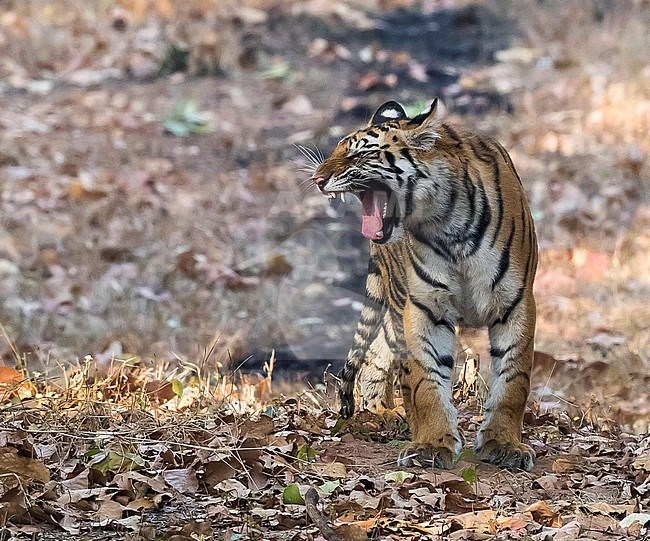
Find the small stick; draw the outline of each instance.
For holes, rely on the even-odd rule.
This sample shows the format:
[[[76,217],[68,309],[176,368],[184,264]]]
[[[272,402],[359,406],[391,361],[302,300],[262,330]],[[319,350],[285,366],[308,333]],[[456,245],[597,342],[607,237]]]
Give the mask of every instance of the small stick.
[[[305,495],[305,504],[308,516],[318,528],[324,538],[328,541],[344,541],[331,527],[327,518],[318,510],[317,506],[319,499],[318,493],[314,488],[310,488]]]

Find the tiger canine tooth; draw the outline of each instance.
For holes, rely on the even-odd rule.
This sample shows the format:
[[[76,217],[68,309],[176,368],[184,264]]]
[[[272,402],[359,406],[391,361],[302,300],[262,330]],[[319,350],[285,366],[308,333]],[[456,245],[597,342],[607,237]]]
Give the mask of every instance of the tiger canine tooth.
[[[345,197],[345,193],[341,193],[340,196],[341,194],[341,199],[344,204],[346,202]]]

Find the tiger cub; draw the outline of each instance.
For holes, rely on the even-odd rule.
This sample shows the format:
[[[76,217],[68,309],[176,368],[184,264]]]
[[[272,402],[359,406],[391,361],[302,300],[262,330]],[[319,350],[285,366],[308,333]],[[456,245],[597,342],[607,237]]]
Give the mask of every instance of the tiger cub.
[[[351,192],[360,198],[362,209],[361,233],[371,241],[365,301],[349,355],[341,375],[340,397],[342,417],[349,418],[355,411],[355,387],[364,408],[376,411],[393,406],[393,369],[399,369],[403,400],[413,440],[398,456],[399,466],[422,465],[449,469],[462,447],[452,395],[456,327],[488,327],[493,379],[475,449],[480,459],[505,468],[531,470],[536,453],[521,440],[523,416],[530,388],[536,314],[533,287],[538,258],[535,228],[522,183],[507,152],[499,143],[444,122],[436,99],[426,110],[411,119],[396,101],[385,102],[375,113],[368,126],[345,137],[315,171],[311,179],[328,198]]]

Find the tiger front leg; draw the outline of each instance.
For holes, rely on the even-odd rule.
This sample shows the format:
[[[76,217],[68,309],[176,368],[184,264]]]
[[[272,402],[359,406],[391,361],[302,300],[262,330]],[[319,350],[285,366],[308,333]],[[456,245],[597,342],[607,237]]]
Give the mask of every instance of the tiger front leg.
[[[404,326],[407,344],[408,358],[402,365],[401,383],[405,407],[413,441],[401,451],[398,460],[398,465],[404,467],[413,466],[419,464],[426,467],[449,468],[453,465],[455,456],[459,453],[462,447],[461,439],[458,432],[456,410],[453,404],[451,381],[454,365],[454,353],[455,331],[453,323],[445,319],[443,314],[436,313],[436,308],[415,299],[409,299],[404,310]]]
[[[493,381],[485,408],[485,420],[477,436],[476,451],[482,460],[505,468],[528,471],[533,467],[535,456],[534,449],[521,441],[524,412],[530,389],[530,379],[533,361],[535,322],[535,302],[531,291],[525,293],[515,306],[489,328]]]

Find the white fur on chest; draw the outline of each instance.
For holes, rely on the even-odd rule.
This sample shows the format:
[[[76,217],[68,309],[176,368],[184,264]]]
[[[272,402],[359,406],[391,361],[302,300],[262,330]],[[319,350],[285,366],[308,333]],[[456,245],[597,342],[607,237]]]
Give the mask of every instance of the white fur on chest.
[[[435,295],[439,307],[454,317],[460,326],[475,327],[485,326],[494,321],[503,306],[507,304],[512,283],[509,277],[505,277],[493,292],[492,285],[499,262],[500,255],[496,250],[485,247],[478,250],[476,254],[455,264],[449,262],[438,256],[432,250],[418,251],[425,258],[427,271],[438,281],[449,286],[449,292],[434,290],[421,281],[411,280],[409,293],[430,298]]]

